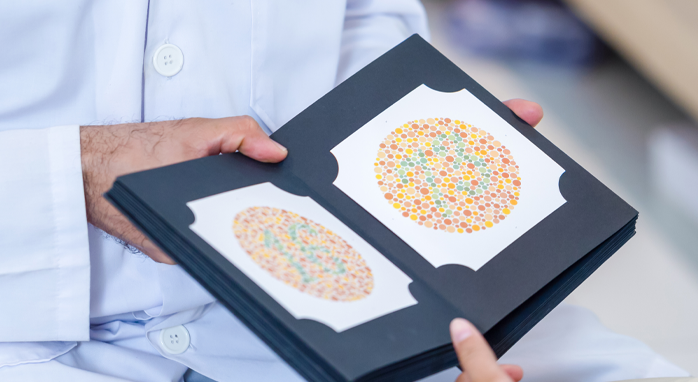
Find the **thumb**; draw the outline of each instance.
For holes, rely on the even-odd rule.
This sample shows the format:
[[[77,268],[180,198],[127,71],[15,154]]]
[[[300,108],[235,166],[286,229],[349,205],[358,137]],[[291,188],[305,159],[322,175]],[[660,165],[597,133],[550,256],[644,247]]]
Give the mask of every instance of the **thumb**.
[[[496,362],[495,355],[484,338],[471,323],[461,318],[456,318],[451,322],[450,327],[451,337],[463,372],[467,375],[469,380],[473,382],[512,382],[511,378],[502,370]]]
[[[219,133],[219,152],[228,153],[237,151],[253,159],[263,162],[278,162],[283,160],[287,156],[288,150],[280,144],[274,141],[267,135],[253,118],[248,116],[241,116],[221,119],[217,126]]]

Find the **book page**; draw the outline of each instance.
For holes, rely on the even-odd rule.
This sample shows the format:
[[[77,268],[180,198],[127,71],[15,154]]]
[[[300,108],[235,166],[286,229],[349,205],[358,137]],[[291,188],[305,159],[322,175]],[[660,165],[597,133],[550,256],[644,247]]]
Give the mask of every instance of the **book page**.
[[[195,221],[189,228],[231,262],[297,319],[308,318],[322,323],[340,332],[417,303],[408,290],[411,279],[340,221],[310,198],[297,196],[280,189],[269,182],[214,195],[187,203],[195,216]]]
[[[467,90],[450,93],[439,92],[421,85],[373,119],[331,150],[338,162],[339,172],[334,184],[396,234],[435,267],[447,264],[459,264],[477,270],[525,233],[566,202],[557,187],[564,169]]]

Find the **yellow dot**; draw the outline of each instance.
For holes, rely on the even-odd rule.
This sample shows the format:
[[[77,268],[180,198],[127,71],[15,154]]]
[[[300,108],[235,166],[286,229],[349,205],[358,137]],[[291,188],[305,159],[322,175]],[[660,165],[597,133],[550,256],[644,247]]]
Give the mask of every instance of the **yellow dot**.
[[[461,228],[458,228],[457,232],[459,233],[463,233],[465,231]]]
[[[399,128],[394,131],[398,134],[402,134],[403,130],[400,128]],[[408,127],[407,123],[406,125],[405,123],[404,127]]]
[[[404,198],[404,194],[400,193],[398,193],[397,196],[399,198]]]
[[[477,210],[476,212],[475,210],[473,213],[474,216],[477,216],[478,214]]]
[[[400,138],[396,138],[395,141],[399,143],[400,142],[402,142],[402,139]]]
[[[509,209],[505,208],[502,210],[503,213],[508,215],[508,213],[509,215],[511,211]]]
[[[500,183],[497,187],[497,188],[502,189],[505,187],[501,184]]]
[[[466,220],[467,223],[472,223],[472,219],[469,218],[467,219]]]
[[[380,175],[376,175],[376,179],[382,179],[382,176]]]
[[[414,152],[410,149],[406,149],[405,151],[407,154],[411,154]]]
[[[409,177],[413,177],[414,175],[414,173],[410,171],[409,171],[405,174]]]
[[[449,183],[448,186],[449,188],[454,189],[456,188],[456,185],[453,183]]]
[[[471,204],[475,201],[471,198],[466,198],[466,200],[465,200],[467,204]]]
[[[423,131],[419,131],[417,134],[421,136],[425,135],[424,134],[424,132]]]
[[[481,228],[477,225],[474,225],[473,228],[474,231],[479,231],[480,229]]]
[[[420,214],[425,215],[427,214],[427,211],[425,210],[420,210],[420,212],[419,210]]]
[[[438,211],[442,213],[445,211],[444,208],[439,208]]]
[[[403,157],[399,154],[396,154],[396,159],[400,159]]]
[[[413,220],[417,220],[417,218],[418,218],[416,214],[412,214],[411,216],[410,214],[410,219]]]
[[[516,200],[512,200],[511,199],[510,204],[515,205],[517,205],[517,201]]]
[[[520,196],[520,193],[519,192],[515,192],[514,195],[516,196]]]
[[[431,143],[427,142],[426,141],[425,146],[430,147],[431,145]]]
[[[509,179],[505,179],[506,184],[507,183],[511,183],[511,180]]]
[[[448,193],[449,195],[453,195],[456,193],[452,190],[449,190]]]
[[[451,132],[447,130],[445,133],[447,135],[451,134],[449,133]]]
[[[490,228],[493,227],[493,223],[490,221],[486,221],[485,223],[486,227]]]
[[[454,121],[455,125],[459,125],[462,123],[458,120],[456,120]]]

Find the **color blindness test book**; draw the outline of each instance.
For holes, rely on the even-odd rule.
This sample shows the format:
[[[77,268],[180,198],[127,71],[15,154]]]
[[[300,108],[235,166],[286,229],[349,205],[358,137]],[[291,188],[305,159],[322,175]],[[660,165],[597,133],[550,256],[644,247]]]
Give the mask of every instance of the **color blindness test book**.
[[[469,318],[484,334],[498,356],[503,354],[635,234],[636,211],[525,122],[419,36],[414,35],[348,79],[271,135],[289,150],[288,158],[279,164],[262,164],[237,153],[204,158],[120,177],[105,197],[308,381],[412,381],[457,365],[447,328],[454,317]]]

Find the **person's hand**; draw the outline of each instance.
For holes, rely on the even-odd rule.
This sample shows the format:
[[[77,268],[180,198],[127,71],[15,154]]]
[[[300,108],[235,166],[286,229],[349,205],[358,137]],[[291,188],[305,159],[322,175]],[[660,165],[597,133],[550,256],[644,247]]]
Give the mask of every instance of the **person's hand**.
[[[133,245],[157,262],[173,264],[175,263],[140,232],[102,196],[112,185],[117,176],[217,154],[239,151],[246,156],[264,162],[279,162],[287,156],[287,150],[279,144],[271,140],[250,116],[216,119],[203,119],[199,118],[161,122],[112,125],[108,126],[81,126],[80,131],[82,164],[87,216],[89,222],[104,231]]]
[[[529,124],[534,127],[542,120],[543,116],[543,111],[541,106],[537,103],[521,99],[514,99],[502,102],[511,109],[518,116]]]
[[[455,382],[517,382],[521,380],[523,376],[523,371],[519,366],[513,365],[498,365],[495,355],[484,338],[474,326],[466,320],[461,318],[455,318],[450,325],[450,329],[452,341],[463,373],[458,376]]]

